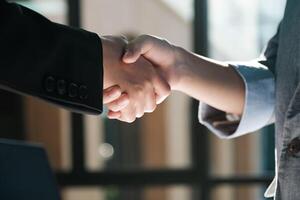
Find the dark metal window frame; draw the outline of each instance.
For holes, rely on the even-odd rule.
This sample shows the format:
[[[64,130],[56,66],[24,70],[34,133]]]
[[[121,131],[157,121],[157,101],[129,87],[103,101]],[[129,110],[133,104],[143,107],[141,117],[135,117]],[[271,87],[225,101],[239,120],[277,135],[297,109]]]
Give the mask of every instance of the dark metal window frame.
[[[213,188],[222,184],[235,185],[246,184],[244,185],[255,184],[268,185],[272,179],[272,174],[268,175],[254,176],[244,176],[214,177],[210,175],[209,164],[209,142],[208,133],[204,127],[199,124],[197,118],[198,102],[194,101],[192,104],[192,116],[191,127],[192,125],[191,139],[192,167],[187,169],[180,169],[176,170],[172,169],[152,170],[117,171],[89,172],[85,170],[84,164],[85,160],[84,155],[84,144],[83,119],[81,114],[72,114],[72,147],[73,153],[72,160],[73,168],[71,172],[58,172],[56,173],[59,184],[62,187],[87,186],[103,186],[111,185],[123,187],[134,186],[139,187],[161,185],[191,185],[195,192],[194,196],[204,200],[209,200],[211,192]],[[206,56],[208,51],[207,36],[208,19],[207,10],[207,0],[194,0],[194,7],[195,11],[194,30],[195,52]],[[68,15],[70,25],[76,27],[80,27],[80,0],[68,0],[68,6],[69,10]]]

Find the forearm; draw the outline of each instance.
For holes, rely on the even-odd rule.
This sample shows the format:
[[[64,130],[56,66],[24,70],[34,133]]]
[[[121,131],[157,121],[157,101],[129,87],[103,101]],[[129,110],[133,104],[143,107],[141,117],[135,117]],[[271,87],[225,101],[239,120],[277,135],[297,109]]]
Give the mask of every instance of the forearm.
[[[231,113],[241,115],[243,110],[245,98],[245,88],[244,83],[242,79],[236,71],[232,67],[225,63],[220,62],[197,55],[191,53],[181,48],[177,48],[178,56],[180,59],[179,64],[176,68],[178,76],[179,77],[177,83],[174,87],[174,89],[185,93],[188,95],[206,103],[218,109]]]

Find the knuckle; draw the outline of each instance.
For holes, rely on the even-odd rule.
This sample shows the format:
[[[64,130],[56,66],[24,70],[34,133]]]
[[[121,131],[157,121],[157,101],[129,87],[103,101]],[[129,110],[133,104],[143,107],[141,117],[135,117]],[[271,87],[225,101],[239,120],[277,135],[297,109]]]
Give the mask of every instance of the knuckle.
[[[149,35],[146,34],[142,34],[140,37],[141,40],[145,40],[149,39]]]
[[[116,112],[117,110],[117,105],[114,103],[109,103],[111,104],[107,104],[108,111],[109,110]]]
[[[163,42],[165,44],[169,44],[169,41],[167,39],[163,38],[162,40],[161,38],[161,42]]]
[[[135,121],[136,117],[136,113],[132,111],[128,112],[125,116],[126,122],[131,123],[133,123]]]
[[[152,82],[148,80],[145,80],[142,87],[142,92],[145,94],[155,91],[153,89]]]
[[[164,91],[163,89],[162,95],[165,96],[169,96],[171,92],[170,86],[168,86]]]
[[[145,89],[145,83],[141,84],[136,84],[134,87],[134,91],[137,96],[143,96],[145,92],[144,93]]]
[[[144,112],[142,113],[137,115],[137,118],[140,118],[144,116]]]
[[[170,94],[171,92],[171,86],[167,83],[166,82],[166,86],[165,90],[167,94]]]
[[[145,112],[143,107],[141,107],[138,112],[137,115],[137,116],[141,116],[140,117],[144,115],[144,111]]]
[[[131,118],[127,119],[128,124],[129,123],[133,123],[135,121],[136,117]]]
[[[151,112],[154,112],[157,107],[156,104],[152,104],[154,105],[150,108]]]
[[[114,112],[118,112],[120,110],[118,106],[113,107],[110,108],[108,109]]]
[[[152,103],[147,107],[145,112],[149,112],[148,113],[154,112],[157,106],[156,103]]]

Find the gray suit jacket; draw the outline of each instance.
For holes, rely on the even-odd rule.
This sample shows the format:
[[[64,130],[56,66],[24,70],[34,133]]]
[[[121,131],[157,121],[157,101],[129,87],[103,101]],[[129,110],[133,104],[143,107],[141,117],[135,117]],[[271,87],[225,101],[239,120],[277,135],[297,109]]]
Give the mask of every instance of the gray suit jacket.
[[[270,120],[265,121],[261,124],[261,121],[257,120],[256,123],[262,125],[254,128],[260,128],[264,125],[267,125],[270,121],[275,121],[276,133],[276,148],[277,152],[276,159],[276,176],[269,190],[274,190],[275,200],[300,200],[300,109],[300,85],[299,81],[300,77],[300,0],[287,0],[286,8],[283,20],[281,22],[276,35],[271,39],[262,59],[261,57],[256,64],[263,65],[260,71],[256,67],[246,66],[247,70],[252,70],[254,75],[258,76],[257,81],[261,81],[267,77],[260,74],[264,73],[272,73],[275,78],[275,93],[274,97],[275,103],[275,118],[270,116]],[[230,138],[244,134],[246,130],[236,132],[241,121],[229,123],[219,127],[212,127],[215,121],[227,120],[224,113],[205,104],[200,107],[200,121],[223,138]],[[262,95],[272,95],[272,91],[267,91]],[[264,97],[260,99],[264,102]],[[253,131],[250,126],[249,130]]]

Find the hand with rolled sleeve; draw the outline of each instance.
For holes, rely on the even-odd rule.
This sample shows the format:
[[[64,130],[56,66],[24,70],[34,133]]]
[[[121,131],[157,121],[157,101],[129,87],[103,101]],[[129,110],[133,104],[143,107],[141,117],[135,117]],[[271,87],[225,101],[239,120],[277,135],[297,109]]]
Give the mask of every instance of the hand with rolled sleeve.
[[[124,63],[134,63],[138,58],[143,57],[150,61],[157,69],[160,74],[167,80],[171,87],[171,89],[183,92],[199,100],[207,102],[220,109],[237,114],[241,114],[243,109],[244,99],[244,85],[242,80],[232,67],[229,67],[226,63],[216,62],[201,56],[196,55],[185,50],[184,49],[171,44],[167,41],[153,36],[143,35],[128,43],[123,59]]]
[[[127,47],[122,60],[126,63],[133,63],[142,56],[151,62],[168,82],[173,90],[181,91],[200,101],[199,114],[200,122],[204,124],[211,130],[220,137],[225,138],[230,138],[239,136],[258,129],[272,122],[272,116],[274,109],[274,76],[265,66],[255,61],[244,63],[230,63],[220,62],[197,55],[171,44],[167,41],[153,36],[143,35],[130,42]],[[108,102],[109,104],[108,108],[113,107],[112,101]],[[104,97],[108,93],[104,90]],[[125,97],[122,101],[127,101]]]
[[[247,62],[220,62],[197,55],[175,46],[162,39],[147,35],[141,36],[128,44],[127,51],[122,59],[125,63],[131,63],[141,56],[152,62],[167,79],[172,89],[183,92],[200,101],[199,108],[199,121],[220,138],[228,139],[244,135],[257,130],[265,126],[275,122],[275,79],[274,74],[276,63],[278,45],[279,29],[277,34],[270,40],[266,49],[259,59]],[[264,195],[266,197],[280,196],[276,189],[278,181],[278,164],[276,161],[276,175]],[[292,140],[291,145],[293,145],[298,138]],[[275,152],[275,160],[279,158]]]

